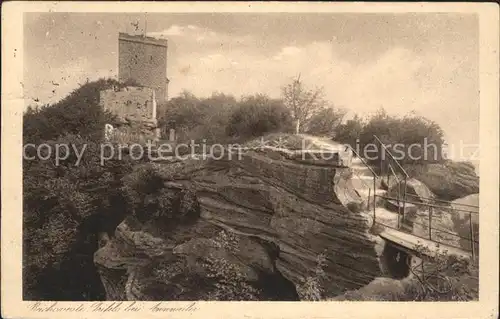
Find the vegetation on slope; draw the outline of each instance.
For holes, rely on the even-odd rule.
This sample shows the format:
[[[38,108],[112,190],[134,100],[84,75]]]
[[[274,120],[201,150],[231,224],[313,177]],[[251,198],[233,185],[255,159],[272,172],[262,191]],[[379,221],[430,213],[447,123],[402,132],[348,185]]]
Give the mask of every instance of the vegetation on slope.
[[[366,286],[354,291],[349,291],[333,299],[337,301],[448,301],[477,301],[479,297],[479,272],[478,265],[470,260],[456,257],[443,252],[431,259],[424,260],[424,272],[421,271],[421,262],[412,267],[410,276],[402,280],[379,277]],[[422,247],[416,248],[422,252],[429,249]]]
[[[95,300],[104,298],[98,275],[93,268],[92,254],[97,249],[98,233],[105,232],[111,233],[126,215],[135,215],[140,221],[151,218],[148,212],[155,211],[158,218],[170,222],[178,222],[191,216],[192,210],[176,207],[181,202],[189,202],[190,194],[174,194],[155,184],[154,172],[147,171],[132,173],[135,163],[125,156],[122,161],[110,161],[104,166],[100,165],[100,144],[102,140],[104,123],[113,122],[113,116],[99,108],[99,92],[104,89],[129,85],[112,80],[101,79],[81,86],[61,101],[38,109],[31,108],[24,114],[23,131],[24,143],[56,145],[63,144],[70,145],[70,156],[58,165],[52,160],[23,160],[23,241],[24,257],[23,282],[25,299],[52,300]],[[390,117],[382,111],[366,122],[357,117],[339,125],[344,113],[326,104],[307,115],[297,115],[285,101],[261,95],[249,96],[239,100],[229,95],[219,93],[203,100],[187,92],[168,101],[162,124],[177,130],[181,140],[205,140],[209,143],[220,142],[249,141],[266,134],[269,139],[286,136],[291,148],[300,148],[300,135],[282,134],[294,131],[294,120],[300,120],[299,127],[305,133],[330,136],[341,143],[366,145],[373,141],[374,133],[387,143],[423,143],[424,138],[441,146],[443,142],[443,132],[434,122],[412,115],[402,118]],[[444,162],[438,156],[435,161],[402,161],[414,168],[413,175],[426,184],[439,196],[452,199],[478,191],[471,166],[463,163]],[[309,280],[304,289],[311,299],[318,299],[313,280]],[[81,150],[86,147],[81,163],[77,166],[74,149]],[[303,97],[315,97],[303,89],[305,95],[298,100],[320,105],[319,101],[308,102]],[[83,266],[83,270],[76,277],[74,272]],[[31,147],[29,155],[35,155]],[[183,211],[187,214],[172,214]]]
[[[25,299],[50,300],[92,300],[104,298],[98,277],[93,268],[92,256],[97,246],[97,232],[113,230],[127,211],[123,195],[119,190],[122,184],[121,177],[130,172],[133,164],[128,160],[110,162],[105,166],[100,166],[100,143],[102,139],[104,125],[112,116],[102,111],[98,104],[100,90],[123,85],[113,80],[101,80],[85,84],[57,103],[37,110],[29,109],[23,116],[23,137],[25,145],[31,143],[37,146],[46,143],[48,147],[40,148],[42,157],[36,156],[36,149],[32,147],[25,149],[29,158],[23,158],[23,290]],[[68,145],[69,156],[58,163],[54,161],[54,152],[56,145]],[[81,160],[77,166],[77,155],[84,150]],[[83,269],[77,277],[73,272],[77,269]],[[49,148],[53,156],[49,158]]]

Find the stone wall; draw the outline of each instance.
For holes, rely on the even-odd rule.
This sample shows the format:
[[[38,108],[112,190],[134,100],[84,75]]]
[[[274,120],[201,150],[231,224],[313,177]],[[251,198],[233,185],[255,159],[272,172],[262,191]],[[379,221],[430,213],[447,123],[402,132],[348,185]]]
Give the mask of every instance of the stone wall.
[[[124,82],[132,80],[143,86],[154,89],[156,93],[156,98],[158,103],[164,102],[167,98],[167,87],[168,83],[167,74],[167,41],[141,36],[137,36],[120,33],[119,36],[119,81]]]
[[[145,140],[154,140],[157,136],[156,103],[154,89],[143,87],[126,87],[120,90],[108,89],[100,92],[100,103],[104,110],[109,111],[117,116],[117,121],[110,124],[114,127],[112,140],[120,143],[133,142],[139,142]]]
[[[133,121],[149,121],[156,120],[156,109],[155,92],[153,89],[144,87],[125,87],[125,88],[118,90],[111,89],[102,91],[100,93],[100,103],[104,109],[117,115],[121,119],[129,119]]]

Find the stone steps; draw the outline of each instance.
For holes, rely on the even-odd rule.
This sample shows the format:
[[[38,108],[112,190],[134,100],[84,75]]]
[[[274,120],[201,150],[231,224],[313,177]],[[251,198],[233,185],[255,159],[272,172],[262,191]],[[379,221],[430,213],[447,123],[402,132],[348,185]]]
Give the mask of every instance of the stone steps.
[[[359,196],[368,196],[369,192],[372,197],[373,193],[373,187],[370,188],[358,189],[357,188],[357,192],[361,195]],[[376,189],[375,191],[376,195],[380,196],[384,196],[386,193],[386,191],[382,189]]]
[[[376,207],[375,210],[375,220],[377,224],[394,228],[397,228],[398,224],[398,214],[391,211],[383,207]],[[372,216],[373,219],[373,213],[371,210]]]

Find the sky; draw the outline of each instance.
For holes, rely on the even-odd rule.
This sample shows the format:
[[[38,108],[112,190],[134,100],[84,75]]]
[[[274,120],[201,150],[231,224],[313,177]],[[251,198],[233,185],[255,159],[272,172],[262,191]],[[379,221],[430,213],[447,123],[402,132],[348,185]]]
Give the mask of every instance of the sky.
[[[412,111],[439,123],[445,132],[448,144],[455,148],[461,144],[479,143],[479,29],[477,16],[472,14],[420,13],[407,14],[361,13],[152,13],[145,14],[115,13],[26,13],[24,17],[24,84],[26,104],[43,104],[57,101],[86,81],[106,77],[117,77],[118,32],[141,33],[168,40],[168,58],[169,96],[174,97],[185,89],[201,97],[217,92],[232,94],[238,97],[255,93],[265,93],[272,97],[280,97],[281,88],[299,74],[307,87],[323,87],[326,98],[332,103],[349,111],[349,116],[371,114],[382,107],[390,114],[403,115]]]

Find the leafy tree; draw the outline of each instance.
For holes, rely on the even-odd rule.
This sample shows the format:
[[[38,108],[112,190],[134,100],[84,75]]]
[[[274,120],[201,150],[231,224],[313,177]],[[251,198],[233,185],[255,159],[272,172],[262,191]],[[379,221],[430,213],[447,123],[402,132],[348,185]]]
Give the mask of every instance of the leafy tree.
[[[319,111],[310,118],[308,125],[306,129],[306,133],[317,135],[333,135],[336,129],[341,123],[346,113],[344,110],[331,107],[330,108],[326,108]]]
[[[242,138],[247,138],[260,136],[266,133],[282,131],[288,131],[292,125],[292,119],[289,111],[280,100],[275,99],[271,99],[265,95],[257,94],[259,95],[250,96],[243,98],[231,115],[228,125],[225,132],[230,136]]]
[[[362,150],[370,144],[375,145],[378,152],[377,156],[370,154],[370,156],[377,159],[370,161],[374,164],[378,163],[381,159],[385,162],[389,161],[389,157],[383,154],[384,150],[379,144],[373,136],[377,136],[386,146],[400,164],[409,163],[425,163],[442,162],[441,150],[444,142],[443,133],[438,124],[423,117],[412,114],[408,114],[402,118],[388,115],[382,108],[378,113],[371,117],[364,127],[360,136],[360,145]]]
[[[161,122],[167,130],[174,129],[179,136],[178,140],[197,140],[204,139],[208,142],[220,141],[226,139],[225,128],[228,122],[232,108],[238,103],[233,96],[220,93],[214,93],[210,98],[200,99],[186,90],[178,96],[172,99],[162,108],[165,109],[164,117]]]
[[[229,122],[232,113],[238,102],[232,95],[228,95],[221,93],[213,93],[211,97],[201,100],[205,110],[205,116],[204,121],[205,125],[203,130],[202,130],[204,138],[212,142],[227,142],[226,127]]]
[[[361,118],[357,114],[351,119],[346,121],[346,122],[335,127],[334,132],[334,137],[335,141],[346,144],[348,144],[355,149],[357,143],[360,138],[364,128],[364,124]]]
[[[306,128],[311,117],[316,114],[327,106],[327,102],[323,98],[324,93],[322,89],[309,89],[305,87],[299,76],[290,83],[282,88],[282,93],[284,104],[291,112],[295,125],[295,132],[298,133]]]
[[[180,95],[169,100],[165,108],[164,122],[167,127],[179,130],[185,129],[188,130],[202,124],[203,112],[201,105],[201,101],[193,94],[187,91],[183,91]]]
[[[439,125],[435,122],[421,116],[410,114],[400,120],[399,129],[400,127],[399,143],[404,144],[407,148],[411,145],[421,145],[423,148],[413,148],[411,156],[407,156],[403,162],[408,163],[421,162],[422,160],[428,163],[437,162],[442,162],[444,159],[442,155],[442,150],[444,142],[444,133]]]

